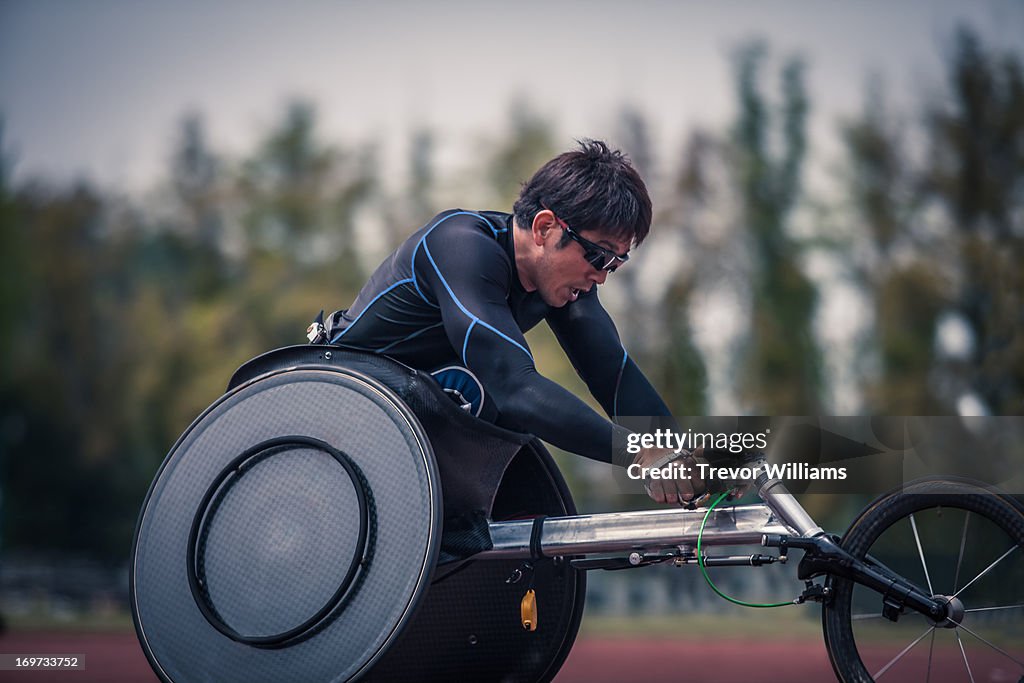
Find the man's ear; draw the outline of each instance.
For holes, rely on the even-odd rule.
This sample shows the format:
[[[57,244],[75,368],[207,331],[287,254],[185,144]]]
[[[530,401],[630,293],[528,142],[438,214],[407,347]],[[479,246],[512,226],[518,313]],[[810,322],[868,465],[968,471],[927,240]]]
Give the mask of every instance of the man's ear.
[[[535,214],[532,225],[532,234],[534,242],[537,246],[541,246],[546,242],[551,231],[559,227],[553,212],[547,209],[544,209]]]

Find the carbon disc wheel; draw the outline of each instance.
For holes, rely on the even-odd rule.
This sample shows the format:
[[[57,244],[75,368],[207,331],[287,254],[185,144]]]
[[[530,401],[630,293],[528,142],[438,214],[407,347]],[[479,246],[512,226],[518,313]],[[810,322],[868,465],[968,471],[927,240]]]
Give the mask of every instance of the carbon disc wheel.
[[[933,596],[944,596],[949,606],[946,619],[936,622],[905,608],[894,622],[884,616],[881,594],[837,576],[832,579],[834,601],[822,611],[825,642],[836,677],[844,683],[869,683],[875,681],[919,681],[925,683],[1024,680],[1024,516],[1018,502],[986,488],[961,481],[935,481],[917,482],[873,502],[850,527],[842,541],[842,547],[859,559],[868,559],[913,583],[920,591]]]
[[[437,562],[443,511],[438,470],[430,443],[415,414],[383,383],[353,369],[318,367],[270,371],[232,389],[202,414],[171,449],[149,491],[137,527],[129,578],[134,622],[143,650],[160,679],[169,682],[216,681],[220,683],[342,683],[362,678],[399,638],[417,612]]]

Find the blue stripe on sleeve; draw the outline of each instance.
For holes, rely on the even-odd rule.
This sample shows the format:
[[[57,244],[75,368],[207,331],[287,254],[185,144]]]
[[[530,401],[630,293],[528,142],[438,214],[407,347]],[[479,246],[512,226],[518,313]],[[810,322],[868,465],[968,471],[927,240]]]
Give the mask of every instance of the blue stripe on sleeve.
[[[375,296],[371,301],[348,326],[340,332],[331,340],[331,344],[335,343],[354,326],[373,305],[378,299],[399,286],[413,281],[411,278],[396,282]]]
[[[618,417],[618,409],[617,405],[619,390],[623,373],[628,359],[628,354],[623,346],[623,356],[616,382],[613,398],[613,418]]]
[[[473,214],[477,215],[485,221],[496,239],[500,233],[507,232],[507,228],[496,228],[492,222],[487,217],[480,214]]]
[[[451,289],[429,251],[428,245],[421,240],[426,255],[444,287],[458,307],[472,322],[492,331],[500,337],[517,347],[527,355],[533,363],[534,360],[532,354],[526,348],[510,337],[491,325],[481,320],[479,317],[468,311]],[[466,340],[468,343],[468,333]]]
[[[400,339],[390,343],[385,346],[375,350],[375,353],[384,353],[390,350],[400,344],[409,341],[430,330],[441,327],[444,324],[440,322],[429,326],[421,328],[406,336]]]
[[[423,301],[429,305],[436,307],[438,306],[428,301],[420,288],[416,278],[415,261],[416,255],[420,247],[425,245],[425,238],[439,225],[450,218],[461,215],[468,215],[477,217],[485,221],[496,238],[498,233],[506,230],[496,230],[491,222],[484,216],[475,212],[465,211],[457,211],[446,216],[440,219],[430,226],[417,243],[416,247],[413,250],[410,266],[412,277],[412,281],[417,292]]]
[[[462,350],[461,356],[464,364],[468,366],[468,362],[466,358],[467,349],[470,336],[473,327],[478,323],[475,319],[467,329]]]

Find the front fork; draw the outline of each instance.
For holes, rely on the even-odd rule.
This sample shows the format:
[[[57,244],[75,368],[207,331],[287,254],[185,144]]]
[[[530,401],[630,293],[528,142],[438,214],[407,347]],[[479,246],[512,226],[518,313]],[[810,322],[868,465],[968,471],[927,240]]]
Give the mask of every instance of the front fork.
[[[835,539],[826,534],[813,520],[779,480],[769,478],[762,472],[756,481],[760,497],[773,512],[802,535],[798,537],[775,534],[764,534],[761,545],[780,548],[780,554],[785,555],[789,547],[804,550],[804,555],[798,566],[798,578],[807,581],[820,576],[840,576],[877,591],[883,598],[882,615],[895,622],[906,607],[939,622],[946,617],[948,600],[927,595],[911,583],[876,563],[857,559],[841,548]]]

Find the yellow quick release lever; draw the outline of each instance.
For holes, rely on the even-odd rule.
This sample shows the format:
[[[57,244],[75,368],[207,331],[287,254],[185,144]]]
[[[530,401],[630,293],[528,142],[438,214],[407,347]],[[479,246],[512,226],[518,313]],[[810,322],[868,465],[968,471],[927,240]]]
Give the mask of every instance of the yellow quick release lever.
[[[537,608],[535,592],[532,588],[528,589],[521,602],[521,622],[524,629],[532,632],[536,630],[537,626]]]
[[[527,590],[521,600],[520,609],[521,624],[525,630],[531,632],[536,631],[538,622],[536,595],[533,588],[534,582],[534,565],[527,561],[519,568],[515,569],[510,577],[506,580],[506,584],[515,584],[522,580],[526,574],[530,575]]]

